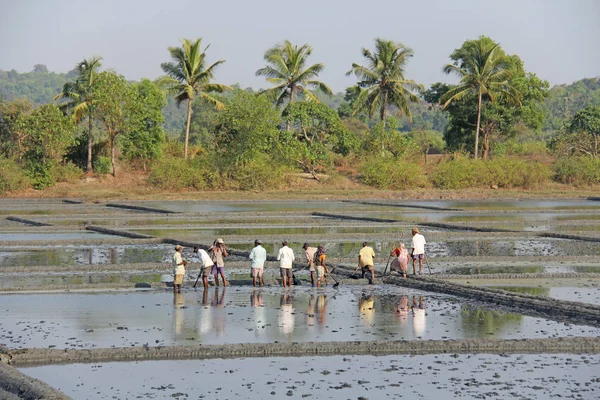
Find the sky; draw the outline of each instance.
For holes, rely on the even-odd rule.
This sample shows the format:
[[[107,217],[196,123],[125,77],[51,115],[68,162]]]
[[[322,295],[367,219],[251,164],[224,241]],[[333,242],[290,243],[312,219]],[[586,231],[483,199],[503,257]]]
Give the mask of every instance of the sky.
[[[413,49],[415,56],[407,63],[406,77],[426,86],[438,81],[453,82],[453,78],[443,75],[442,67],[449,62],[449,54],[466,40],[486,35],[498,42],[508,54],[519,54],[527,69],[553,84],[571,83],[582,78],[600,76],[600,0],[383,0],[371,1],[339,0],[305,0],[298,2],[275,0],[176,0],[105,0],[90,2],[78,0],[0,0],[0,69],[27,72],[36,64],[45,64],[51,72],[68,72],[82,59],[94,56],[103,56],[103,66],[122,74],[128,79],[155,78],[161,75],[160,63],[170,61],[167,47],[179,45],[181,38],[203,38],[203,43],[208,44],[207,61],[226,60],[216,71],[215,80],[220,83],[235,84],[256,89],[268,87],[263,77],[255,77],[255,71],[264,66],[264,51],[285,39],[297,44],[307,43],[314,48],[308,64],[322,63],[326,66],[319,78],[337,92],[355,83],[355,78],[344,76],[353,62],[363,64],[361,48],[374,48],[374,39],[378,37],[399,42]]]

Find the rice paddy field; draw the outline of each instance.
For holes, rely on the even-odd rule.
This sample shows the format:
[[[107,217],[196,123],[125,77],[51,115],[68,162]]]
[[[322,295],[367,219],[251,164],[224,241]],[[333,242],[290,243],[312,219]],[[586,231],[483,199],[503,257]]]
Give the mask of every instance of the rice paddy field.
[[[0,212],[0,353],[20,373],[52,386],[58,395],[78,399],[163,399],[314,398],[343,399],[420,398],[565,398],[597,399],[600,392],[600,201],[589,199],[560,200],[400,201],[151,201],[89,202],[73,199],[1,199]],[[200,268],[192,259],[191,246],[209,247],[216,238],[223,238],[231,254],[224,262],[229,285],[217,287],[212,276],[209,288],[193,287]],[[427,241],[423,275],[412,275],[412,265],[406,280],[396,273],[388,278],[389,253],[402,241],[410,250],[412,228],[417,226]],[[312,287],[302,248],[304,242],[325,246],[332,275],[325,287]],[[285,239],[296,254],[295,273],[302,284],[281,288],[276,253]],[[265,287],[252,287],[248,253],[260,238],[269,256],[265,269]],[[175,243],[184,245],[183,256],[190,260],[182,292],[173,292],[171,260]],[[364,240],[374,249],[376,278],[372,285],[355,272],[358,253]],[[0,398],[13,378],[0,372]]]

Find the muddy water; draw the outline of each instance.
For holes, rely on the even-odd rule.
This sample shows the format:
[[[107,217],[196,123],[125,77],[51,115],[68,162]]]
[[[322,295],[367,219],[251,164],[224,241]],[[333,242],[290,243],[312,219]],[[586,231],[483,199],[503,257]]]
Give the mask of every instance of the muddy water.
[[[87,239],[92,240],[114,238],[114,236],[88,231],[81,230],[79,231],[69,231],[47,232],[34,232],[30,231],[26,232],[12,232],[8,233],[4,232],[0,232],[0,242],[16,242],[39,241],[47,241],[70,240]]]
[[[548,320],[502,311],[480,304],[470,304],[456,298],[387,286],[374,285],[366,288],[344,286],[337,290],[329,288],[319,290],[302,287],[284,290],[276,286],[255,291],[246,287],[212,288],[175,294],[170,291],[94,292],[10,295],[0,296],[0,308],[8,312],[0,323],[0,341],[12,348],[42,347],[73,348],[175,345],[219,344],[256,342],[261,343],[274,342],[439,339],[474,338],[530,338],[572,336],[598,336],[600,329],[583,326],[567,325]]]
[[[12,266],[76,265],[116,264],[125,263],[164,262],[170,262],[173,251],[173,245],[157,244],[129,245],[106,245],[100,244],[95,246],[63,246],[57,245],[49,246],[27,247],[20,246],[16,247],[0,247],[0,269],[4,266]]]
[[[466,398],[530,399],[565,398],[596,399],[600,397],[600,355],[587,356],[567,354],[553,355],[428,355],[406,356],[348,356],[214,360],[153,361],[94,364],[80,364],[22,368],[23,373],[45,381],[74,398],[99,399],[164,399],[183,398],[253,399],[282,398],[351,399],[417,398],[431,399]]]
[[[582,302],[585,303],[600,305],[600,287],[562,286],[545,286],[541,285],[537,286],[522,286],[513,285],[509,286],[501,285],[486,285],[486,287],[501,289],[513,292],[531,294],[539,296],[545,296],[561,300]]]

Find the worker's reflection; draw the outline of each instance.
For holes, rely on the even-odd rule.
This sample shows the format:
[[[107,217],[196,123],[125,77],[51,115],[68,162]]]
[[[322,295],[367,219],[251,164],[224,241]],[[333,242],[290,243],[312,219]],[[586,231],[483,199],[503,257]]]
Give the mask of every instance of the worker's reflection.
[[[319,326],[322,328],[325,326],[326,318],[326,304],[327,302],[326,295],[322,294],[318,296],[317,295],[316,308],[316,314],[317,312]]]
[[[263,293],[262,289],[258,290],[254,289],[250,297],[250,303],[254,310],[255,334],[258,337],[266,325],[265,316],[265,309],[263,299]]]
[[[174,319],[175,335],[178,336],[183,333],[184,319],[184,297],[183,293],[179,292],[174,292],[174,296],[173,300],[174,306]]]
[[[219,288],[217,287],[214,288],[214,293],[213,300],[211,304],[214,310],[214,315],[213,328],[216,333],[219,336],[224,333],[225,327],[225,309],[224,311],[225,301],[226,288],[225,285],[222,289],[221,295],[219,298]]]
[[[413,333],[415,337],[420,337],[424,336],[426,323],[425,320],[425,302],[423,296],[413,296],[412,302],[413,318]]]
[[[396,314],[399,320],[401,326],[405,325],[408,319],[408,316],[410,312],[410,307],[408,298],[405,294],[401,298],[399,303],[397,307]]]
[[[359,310],[361,321],[364,326],[371,326],[373,322],[374,316],[374,310],[375,312],[374,303],[375,297],[371,294],[362,293],[361,297],[359,300]]]
[[[293,298],[288,292],[282,292],[280,299],[279,324],[280,332],[284,334],[284,335],[288,335],[292,333],[294,329],[295,323],[294,319]]]

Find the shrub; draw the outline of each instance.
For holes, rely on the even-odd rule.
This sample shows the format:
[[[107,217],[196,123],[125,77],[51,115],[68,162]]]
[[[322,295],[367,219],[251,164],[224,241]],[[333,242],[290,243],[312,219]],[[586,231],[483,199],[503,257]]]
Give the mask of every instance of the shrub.
[[[207,171],[203,166],[200,159],[188,160],[177,158],[165,158],[158,161],[153,165],[151,173],[148,179],[148,183],[163,189],[181,189],[185,188],[202,189],[207,187],[206,175]]]
[[[407,163],[391,158],[375,158],[369,160],[363,164],[361,171],[364,182],[368,185],[381,189],[394,189],[399,190],[427,186],[427,181],[423,171],[419,165],[411,163]]]
[[[553,165],[554,180],[567,184],[573,184],[577,186],[599,184],[600,182],[600,159],[589,156],[577,156],[573,157],[569,157],[559,158]]]
[[[548,152],[548,148],[545,142],[541,141],[535,141],[519,142],[513,139],[508,140],[500,143],[496,143],[492,149],[492,154],[497,157],[515,155],[525,156],[547,154]]]
[[[59,165],[55,167],[55,175],[57,179],[57,182],[65,182],[70,183],[74,182],[82,177],[83,171],[78,167],[74,164],[70,162],[66,163],[68,164],[63,165]]]
[[[433,185],[438,188],[447,189],[458,189],[496,185],[502,188],[521,188],[525,189],[537,187],[545,183],[551,175],[550,169],[546,166],[537,162],[527,162],[522,160],[505,157],[498,158],[488,161],[468,159],[462,155],[451,160],[439,164],[432,174],[431,179]]]
[[[0,193],[3,193],[21,190],[25,189],[31,186],[30,180],[23,170],[12,160],[0,157]]]
[[[107,174],[111,173],[112,170],[111,159],[110,157],[102,156],[98,156],[93,162],[93,168],[95,173],[100,174]]]
[[[440,163],[432,173],[430,179],[434,187],[445,189],[459,189],[477,186],[480,184],[479,172],[477,169],[474,161],[462,155],[456,155],[454,159]]]
[[[230,179],[235,182],[238,189],[245,190],[254,190],[277,189],[282,186],[287,169],[284,167],[266,159],[258,159],[239,167],[235,168],[232,175],[230,175]]]

